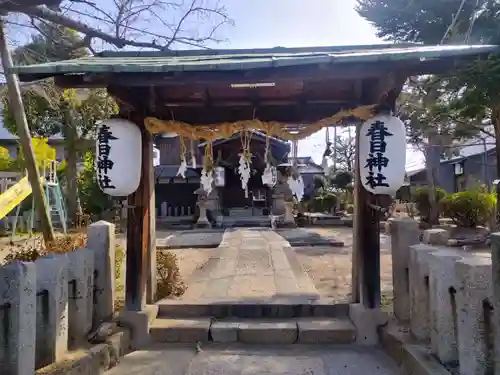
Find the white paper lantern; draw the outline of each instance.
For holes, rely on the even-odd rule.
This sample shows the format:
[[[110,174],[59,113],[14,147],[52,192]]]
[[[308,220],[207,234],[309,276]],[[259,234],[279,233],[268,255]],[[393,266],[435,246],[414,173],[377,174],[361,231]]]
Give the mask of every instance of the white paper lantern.
[[[214,183],[216,187],[224,187],[225,185],[225,168],[219,166],[214,168]]]
[[[142,164],[142,151],[141,134],[139,128],[132,122],[122,119],[111,119],[101,122],[97,135],[95,167],[96,166],[98,184],[101,190],[106,194],[113,196],[128,196],[137,190],[140,181]]]
[[[374,194],[381,194],[392,195],[403,185],[405,175],[406,153],[406,135],[404,123],[399,118],[388,115],[381,114],[374,117],[363,124],[360,129],[359,154],[360,179],[365,189]]]

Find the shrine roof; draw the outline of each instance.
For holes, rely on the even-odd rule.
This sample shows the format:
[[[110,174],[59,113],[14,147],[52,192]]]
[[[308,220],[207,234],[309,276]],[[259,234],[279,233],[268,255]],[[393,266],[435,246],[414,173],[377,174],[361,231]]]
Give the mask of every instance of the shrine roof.
[[[228,50],[188,50],[156,52],[152,51],[106,51],[90,57],[32,65],[12,67],[11,72],[18,74],[22,81],[27,81],[68,74],[115,73],[160,73],[183,72],[233,71],[306,65],[327,64],[343,65],[360,63],[398,62],[402,64],[408,60],[417,60],[424,61],[438,59],[458,58],[493,53],[499,50],[499,46],[491,45],[481,45],[427,46],[415,44],[380,44],[382,45],[317,47],[297,48],[244,49]]]

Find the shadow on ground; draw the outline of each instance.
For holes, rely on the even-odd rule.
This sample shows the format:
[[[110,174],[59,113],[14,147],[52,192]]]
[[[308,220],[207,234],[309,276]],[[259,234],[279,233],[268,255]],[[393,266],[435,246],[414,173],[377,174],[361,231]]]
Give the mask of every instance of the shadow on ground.
[[[155,374],[176,375],[239,374],[243,375],[260,374],[282,374],[297,375],[312,374],[316,375],[339,374],[362,375],[369,373],[371,375],[391,375],[400,373],[397,367],[381,349],[358,347],[354,345],[321,345],[311,346],[298,344],[277,346],[273,345],[267,345],[262,347],[239,344],[203,344],[197,351],[193,346],[165,345],[155,346],[125,356],[117,367],[110,371],[108,375],[151,375]]]

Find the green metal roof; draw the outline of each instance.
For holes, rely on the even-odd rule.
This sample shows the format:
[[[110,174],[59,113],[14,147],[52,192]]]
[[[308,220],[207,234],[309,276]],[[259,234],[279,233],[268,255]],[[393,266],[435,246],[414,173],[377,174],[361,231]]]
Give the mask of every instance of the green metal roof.
[[[149,52],[103,52],[95,56],[77,59],[26,66],[14,66],[11,71],[20,75],[43,76],[66,74],[107,73],[161,73],[183,71],[221,71],[240,70],[318,64],[374,63],[383,61],[428,60],[443,58],[463,57],[493,53],[499,51],[500,46],[488,45],[444,46],[428,46],[405,44],[385,45],[330,47],[298,48],[281,48],[242,50],[204,50]]]

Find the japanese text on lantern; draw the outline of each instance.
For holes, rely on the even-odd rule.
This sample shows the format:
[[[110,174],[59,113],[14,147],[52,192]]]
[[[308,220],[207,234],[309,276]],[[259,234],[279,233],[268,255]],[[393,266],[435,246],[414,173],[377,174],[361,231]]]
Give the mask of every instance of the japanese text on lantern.
[[[114,137],[111,131],[110,132],[110,127],[106,125],[102,125],[99,130],[98,135],[98,158],[96,164],[97,164],[98,178],[99,184],[102,189],[116,189],[108,175],[109,170],[113,169],[114,162],[108,158],[111,150],[110,141],[118,139],[119,138]]]
[[[394,136],[388,130],[383,121],[379,121],[377,120],[372,123],[366,134],[370,141],[369,142],[370,148],[365,167],[369,170],[368,174],[366,177],[366,182],[371,188],[380,187],[389,187],[389,185],[386,181],[387,179],[383,172],[385,168],[387,168],[390,161],[385,155],[387,146],[386,137]]]

